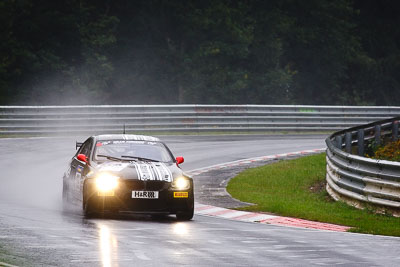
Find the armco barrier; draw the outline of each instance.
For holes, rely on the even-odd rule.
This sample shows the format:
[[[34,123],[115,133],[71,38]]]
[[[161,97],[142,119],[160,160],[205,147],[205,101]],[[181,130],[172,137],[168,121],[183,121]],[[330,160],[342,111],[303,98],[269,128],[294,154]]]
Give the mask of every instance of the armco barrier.
[[[251,105],[103,105],[99,106],[0,106],[0,135],[27,134],[42,134],[71,133],[76,132],[88,134],[101,133],[121,133],[125,126],[127,133],[140,132],[236,132],[301,131],[333,131],[378,120],[395,116],[400,113],[400,107],[365,107],[343,106],[317,106]]]
[[[368,124],[336,132],[326,139],[327,149],[327,172],[326,176],[328,193],[336,200],[342,200],[352,205],[359,207],[363,207],[367,203],[383,208],[396,215],[400,215],[400,163],[391,161],[371,159],[363,156],[368,146],[377,145],[390,140],[397,140],[399,136],[398,130],[400,117],[396,117],[391,119],[383,120]]]

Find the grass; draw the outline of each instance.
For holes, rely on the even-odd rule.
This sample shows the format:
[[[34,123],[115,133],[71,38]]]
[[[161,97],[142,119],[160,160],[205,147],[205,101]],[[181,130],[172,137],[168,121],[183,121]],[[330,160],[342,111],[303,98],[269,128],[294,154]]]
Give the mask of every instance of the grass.
[[[18,256],[14,255],[8,251],[3,248],[1,244],[0,245],[0,266],[4,266],[1,264],[4,263],[10,265],[18,266],[22,266],[27,264],[27,261],[24,259]],[[6,264],[5,266],[7,266]]]
[[[330,198],[325,189],[325,178],[326,170],[325,153],[291,160],[283,161],[257,168],[249,169],[241,173],[230,181],[227,187],[228,192],[235,198],[245,202],[255,203],[257,205],[241,208],[244,210],[268,212],[285,216],[293,217],[348,226],[352,227],[350,231],[354,232],[394,236],[400,236],[400,218],[382,214],[376,214],[372,208],[368,208],[361,210],[349,206],[342,202],[335,202]]]

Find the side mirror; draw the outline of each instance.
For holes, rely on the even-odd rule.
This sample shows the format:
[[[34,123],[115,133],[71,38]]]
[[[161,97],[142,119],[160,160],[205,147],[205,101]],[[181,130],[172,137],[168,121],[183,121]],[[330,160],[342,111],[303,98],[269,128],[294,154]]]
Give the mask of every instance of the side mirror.
[[[176,157],[176,164],[178,165],[184,162],[184,158],[180,156],[181,157]]]
[[[78,154],[77,157],[78,160],[84,162],[88,163],[87,162],[87,158],[86,155],[82,154]]]

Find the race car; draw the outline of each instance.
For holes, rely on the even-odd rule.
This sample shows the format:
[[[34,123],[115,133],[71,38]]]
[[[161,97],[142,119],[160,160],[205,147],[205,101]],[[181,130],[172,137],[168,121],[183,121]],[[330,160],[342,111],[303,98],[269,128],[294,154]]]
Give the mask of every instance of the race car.
[[[191,220],[194,212],[193,180],[180,169],[179,164],[184,162],[183,156],[175,158],[165,143],[154,137],[139,135],[119,135],[102,135],[92,136],[82,143],[76,143],[77,152],[71,160],[68,170],[63,175],[63,204],[77,203],[82,206],[85,217],[91,217],[108,212],[124,212],[143,213],[157,216],[171,214],[176,214],[177,220]]]

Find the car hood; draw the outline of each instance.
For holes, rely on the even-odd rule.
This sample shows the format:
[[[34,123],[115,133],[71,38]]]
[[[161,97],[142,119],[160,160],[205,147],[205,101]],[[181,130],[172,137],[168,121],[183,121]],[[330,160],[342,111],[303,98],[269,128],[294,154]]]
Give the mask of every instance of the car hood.
[[[122,179],[130,179],[146,181],[159,181],[172,182],[174,178],[176,178],[184,175],[183,171],[173,163],[149,162],[113,162],[105,162],[96,166],[95,171],[98,172],[106,172],[112,174],[121,178]]]

